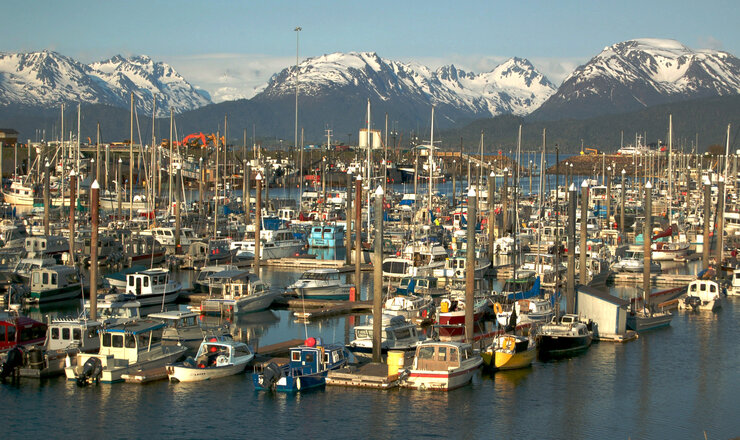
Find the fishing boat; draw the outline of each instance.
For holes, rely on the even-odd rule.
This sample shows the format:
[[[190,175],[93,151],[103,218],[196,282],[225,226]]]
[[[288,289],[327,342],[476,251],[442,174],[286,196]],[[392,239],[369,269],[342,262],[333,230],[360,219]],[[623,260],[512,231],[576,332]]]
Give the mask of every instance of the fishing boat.
[[[196,348],[203,339],[204,335],[203,329],[200,327],[198,318],[200,314],[191,311],[171,310],[169,311],[148,314],[148,318],[159,320],[165,323],[166,325],[161,338],[163,345],[183,345],[190,348],[191,347]],[[196,342],[195,346],[192,345]]]
[[[141,235],[150,235],[161,244],[164,246],[175,246],[175,240],[176,228],[172,227],[158,227],[141,231]],[[194,232],[191,228],[180,228],[180,245],[184,248],[186,248],[195,242],[202,241]]]
[[[291,348],[289,352],[289,362],[281,366],[272,362],[255,367],[255,372],[251,375],[256,390],[272,390],[282,392],[296,392],[324,386],[328,372],[345,366],[348,362],[344,346],[337,344],[323,344],[320,338],[307,338],[303,345]]]
[[[270,229],[264,228],[260,230],[260,255],[261,259],[273,259],[293,257],[297,254],[304,248],[305,244],[304,240],[297,239],[293,231],[285,227],[283,223],[275,224],[275,229]],[[244,259],[249,259],[254,258],[255,246],[255,236],[256,232],[254,224],[247,225],[244,240],[231,242],[231,248],[236,250],[235,258]]]
[[[192,283],[195,292],[209,292],[209,279],[211,275],[222,271],[231,270],[238,270],[237,266],[231,265],[217,265],[213,266],[206,266],[200,269],[196,278]]]
[[[134,300],[138,301],[142,306],[168,304],[175,301],[179,295],[181,290],[181,284],[171,279],[169,271],[164,269],[147,269],[147,270],[131,273],[126,275],[126,288],[125,293],[134,296]]]
[[[143,235],[136,235],[123,242],[123,256],[124,260],[129,266],[137,264],[142,264],[153,265],[158,264],[164,261],[166,251],[162,244],[151,236]]]
[[[658,261],[673,261],[678,259],[685,258],[688,254],[691,243],[687,242],[654,242],[651,246],[652,250],[651,255],[651,259]]]
[[[539,342],[539,354],[544,357],[553,356],[551,357],[575,354],[587,350],[591,344],[593,339],[593,331],[589,329],[586,323],[582,322],[577,315],[567,314],[558,319],[554,316],[550,323],[542,326],[538,334]]]
[[[421,319],[425,320],[433,317],[436,309],[433,298],[428,295],[424,296],[412,294],[408,295],[397,295],[387,299],[383,306],[383,313],[388,315],[399,316],[403,316],[406,320]]]
[[[13,274],[30,284],[31,272],[35,269],[54,266],[58,264],[57,260],[53,258],[48,257],[46,258],[23,258],[18,262],[13,270]]]
[[[427,341],[417,346],[412,366],[400,384],[405,387],[423,390],[432,390],[449,391],[467,385],[483,364],[483,360],[480,355],[474,353],[471,345],[466,343]]]
[[[280,290],[272,289],[255,274],[240,270],[227,270],[214,273],[209,277],[210,292],[208,297],[201,302],[200,310],[202,314],[213,314],[231,316],[243,313],[255,312],[267,309],[280,294]]]
[[[627,316],[626,321],[626,327],[631,330],[642,332],[658,328],[669,326],[674,316],[670,312],[664,311],[654,311],[648,307],[645,307],[640,310],[631,311]]]
[[[612,270],[618,272],[622,271],[627,272],[634,272],[639,273],[644,271],[644,251],[642,246],[632,246],[626,250],[624,256],[612,265]],[[660,273],[662,270],[660,263],[656,262],[651,259],[650,268],[651,273]]]
[[[689,283],[687,293],[679,299],[679,309],[692,310],[703,310],[715,312],[722,308],[722,288],[716,281],[705,279],[699,279]]]
[[[328,299],[345,300],[349,298],[350,289],[354,286],[352,285],[343,283],[340,278],[340,272],[336,269],[313,269],[303,273],[297,281],[287,287],[286,289],[293,292],[297,295],[302,297],[314,299]]]
[[[76,365],[69,363],[65,368],[65,373],[68,380],[75,380],[80,384],[86,384],[92,382],[114,383],[123,381],[123,375],[163,367],[174,362],[183,356],[187,348],[180,346],[163,346],[160,339],[162,332],[166,325],[161,321],[149,319],[140,320],[105,328],[100,333],[100,351],[95,354],[81,353],[77,354]]]
[[[45,343],[47,325],[29,317],[21,316],[14,312],[8,312],[0,311],[0,353],[5,353],[17,346],[28,347]]]
[[[62,263],[62,255],[69,252],[69,239],[61,236],[53,236],[32,236],[25,239],[26,258],[54,258],[58,263]]]
[[[69,299],[82,296],[82,285],[76,268],[68,266],[56,265],[54,266],[37,268],[31,271],[31,284],[30,295],[26,300],[31,303],[44,303]]]
[[[194,382],[215,379],[243,373],[249,363],[254,359],[254,355],[245,343],[236,341],[228,335],[206,337],[202,342],[194,359],[188,358],[182,362],[168,365],[166,369],[169,380],[175,382]]]
[[[419,343],[426,338],[417,332],[415,324],[407,321],[403,316],[383,314],[381,328],[381,356],[385,358],[389,350],[396,351],[414,351]],[[347,349],[360,361],[371,361],[373,352],[373,320],[371,316],[366,325],[362,325],[354,327],[354,339],[347,345]]]
[[[76,354],[81,352],[89,353],[98,351],[100,341],[98,333],[103,324],[98,321],[91,321],[85,318],[55,318],[49,323],[44,344],[31,347],[26,353],[23,367],[19,370],[22,377],[42,378],[63,375],[65,366],[65,360],[67,356],[76,359]]]
[[[551,321],[555,313],[552,302],[553,301],[546,299],[531,298],[519,300],[510,305],[505,308],[503,306],[494,304],[494,311],[500,308],[502,310],[496,313],[496,318],[500,327],[506,327],[510,322],[512,313],[516,315],[516,327],[524,325],[531,328],[532,324],[539,323],[543,324]]]
[[[343,245],[345,237],[345,231],[344,227],[337,225],[322,225],[312,227],[308,237],[309,246],[313,248],[333,248],[340,247]]]
[[[481,352],[481,356],[485,365],[495,370],[509,370],[529,367],[536,356],[537,352],[537,347],[534,340],[526,337],[509,334],[505,334],[496,336],[491,345]]]
[[[123,294],[106,294],[99,296],[96,303],[97,319],[106,326],[111,326],[121,324],[142,318],[141,309],[141,303],[134,300],[134,296]],[[90,316],[90,303],[87,299],[84,305],[86,318]]]
[[[407,276],[402,279],[397,287],[395,287],[395,293],[398,295],[416,295],[437,297],[447,293],[447,290],[439,286],[437,277],[429,276]]]
[[[728,286],[727,291],[728,296],[740,296],[740,269],[735,269],[732,273],[730,285]]]
[[[459,337],[465,335],[465,312],[467,305],[463,297],[452,297],[442,299],[436,313],[437,321],[437,325],[440,335],[449,338]],[[476,298],[473,305],[474,309],[473,316],[474,323],[478,322],[490,311],[492,304],[489,298]]]

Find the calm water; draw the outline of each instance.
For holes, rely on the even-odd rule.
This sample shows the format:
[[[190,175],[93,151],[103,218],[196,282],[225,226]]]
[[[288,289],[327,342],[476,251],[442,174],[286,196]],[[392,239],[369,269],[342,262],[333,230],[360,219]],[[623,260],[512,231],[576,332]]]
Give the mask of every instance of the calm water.
[[[600,438],[635,439],[698,438],[727,438],[739,435],[740,355],[740,300],[728,299],[720,313],[679,313],[669,328],[647,333],[627,344],[598,343],[580,357],[548,363],[535,362],[529,370],[477,375],[472,384],[449,393],[403,390],[379,391],[332,387],[297,395],[256,393],[248,375],[195,384],[157,382],[145,385],[122,384],[81,387],[60,378],[42,381],[22,380],[19,385],[1,384],[3,432],[7,438],[234,438],[238,437],[279,438],[316,436],[323,439],[368,437],[373,438]],[[323,337],[325,341],[346,342],[355,317],[337,317],[305,325],[293,321],[289,311],[281,310],[240,316],[231,326],[235,336],[255,346],[311,335]],[[269,270],[263,278],[277,286],[285,286],[300,275],[294,272]],[[363,286],[369,287],[369,274],[364,274]],[[630,290],[614,289],[614,293],[627,295]]]

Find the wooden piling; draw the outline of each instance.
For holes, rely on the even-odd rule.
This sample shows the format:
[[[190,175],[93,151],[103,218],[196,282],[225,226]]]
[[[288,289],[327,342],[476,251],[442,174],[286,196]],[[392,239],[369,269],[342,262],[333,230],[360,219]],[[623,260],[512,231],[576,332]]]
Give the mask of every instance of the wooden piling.
[[[360,285],[361,277],[362,247],[361,239],[362,221],[361,217],[362,207],[362,176],[359,172],[356,177],[355,186],[355,234],[355,270],[354,281],[356,294],[356,298],[360,299],[361,295]]]
[[[47,159],[44,165],[44,183],[43,192],[44,214],[44,234],[49,237],[50,234],[50,212],[51,208],[50,197],[50,164]]]
[[[488,217],[488,230],[489,252],[489,257],[493,263],[495,251],[495,238],[494,234],[495,230],[494,225],[495,216],[494,207],[494,192],[493,183],[495,179],[495,173],[491,170],[488,180],[488,195],[487,199]]]
[[[382,341],[382,268],[383,226],[383,204],[384,192],[380,184],[375,192],[375,231],[374,250],[373,273],[373,352],[373,362],[380,363],[382,358],[382,349],[381,345]]]
[[[703,238],[702,266],[705,270],[709,268],[709,260],[711,249],[710,227],[711,223],[711,183],[708,179],[704,181],[704,202],[703,217],[704,221]]]
[[[718,180],[718,201],[716,215],[716,221],[717,225],[716,232],[717,245],[716,254],[716,264],[718,276],[723,276],[722,272],[720,269],[723,257],[724,235],[724,222],[725,188],[725,184],[724,177],[720,176]]]
[[[176,175],[174,187],[175,191],[175,215],[176,219],[175,224],[175,254],[181,254],[181,205],[182,201],[181,184],[182,180],[181,175],[181,165],[179,162],[176,167]]]
[[[98,275],[98,242],[99,214],[99,184],[97,179],[91,184],[90,201],[91,227],[90,256],[90,288],[89,292],[90,304],[90,320],[97,320],[97,297]]]
[[[575,312],[575,250],[576,238],[575,240],[576,230],[577,190],[575,186],[572,182],[569,188],[568,209],[568,214],[567,245],[568,249],[567,260],[568,264],[567,269],[566,306],[566,313],[571,314]]]
[[[351,265],[352,233],[352,189],[352,172],[347,172],[346,197],[346,216],[345,244],[346,254],[345,259],[347,266]]]
[[[620,218],[619,225],[621,236],[625,238],[625,211],[626,189],[626,170],[622,168],[621,175],[621,196],[620,205],[621,203],[620,212]]]
[[[474,341],[474,292],[475,270],[475,231],[477,220],[477,195],[474,188],[470,186],[467,203],[467,232],[466,255],[466,283],[465,306],[465,331],[466,341],[472,344]]]

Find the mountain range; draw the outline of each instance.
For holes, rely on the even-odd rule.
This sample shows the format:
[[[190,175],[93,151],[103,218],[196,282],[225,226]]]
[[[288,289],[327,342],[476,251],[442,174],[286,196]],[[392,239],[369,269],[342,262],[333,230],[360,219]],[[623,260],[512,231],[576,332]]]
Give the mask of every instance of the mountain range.
[[[431,107],[435,106],[435,128],[457,132],[477,120],[505,119],[508,115],[525,122],[581,119],[639,111],[655,105],[740,94],[740,60],[727,52],[708,50],[693,50],[674,40],[640,39],[613,44],[572,72],[558,88],[554,85],[526,59],[512,57],[489,72],[473,73],[449,64],[434,70],[422,65],[388,60],[372,52],[332,53],[309,59],[274,74],[254,98],[213,104],[207,94],[190,84],[170,66],[143,56],[125,58],[120,56],[96,63],[83,64],[54,52],[47,51],[19,54],[0,54],[0,124],[28,132],[43,127],[53,132],[60,102],[81,102],[95,105],[93,116],[83,114],[83,119],[118,116],[102,124],[108,139],[128,138],[128,127],[117,118],[127,113],[130,92],[136,94],[137,112],[150,114],[153,94],[157,95],[158,115],[166,115],[171,106],[177,115],[178,133],[186,134],[195,131],[214,131],[223,126],[224,115],[229,114],[229,138],[240,139],[245,126],[251,137],[283,139],[287,145],[293,144],[296,78],[299,86],[299,124],[305,131],[306,144],[326,139],[327,129],[331,129],[333,137],[353,143],[352,135],[367,124],[366,103],[369,98],[372,105],[372,125],[384,129],[386,113],[390,130],[401,131],[407,142],[412,135],[423,141],[429,131]]]

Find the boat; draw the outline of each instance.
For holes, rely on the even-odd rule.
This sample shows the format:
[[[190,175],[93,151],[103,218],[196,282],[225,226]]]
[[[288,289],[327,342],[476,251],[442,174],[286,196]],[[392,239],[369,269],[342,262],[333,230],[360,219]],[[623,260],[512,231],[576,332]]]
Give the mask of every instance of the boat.
[[[455,342],[448,342],[426,341],[417,346],[412,366],[407,371],[401,383],[403,387],[425,390],[432,390],[449,391],[463,386],[470,382],[483,364],[483,360],[480,355],[474,353],[471,345],[467,343]]]
[[[520,270],[515,273],[513,277],[506,280],[500,294],[506,301],[515,301],[521,299],[527,299],[537,297],[541,295],[541,286],[540,277],[536,275],[533,270]]]
[[[293,232],[283,226],[275,229],[260,229],[260,255],[261,259],[275,259],[293,257],[301,251],[306,246],[303,240],[296,238]],[[254,258],[255,242],[255,226],[252,224],[247,225],[244,241],[235,241],[230,244],[231,248],[236,250],[235,258],[242,259],[249,259]]]
[[[65,360],[67,356],[76,358],[76,354],[81,352],[89,353],[98,351],[100,341],[98,333],[103,324],[98,321],[92,321],[84,318],[55,318],[49,322],[46,337],[44,344],[31,347],[26,353],[23,366],[20,370],[20,375],[24,377],[41,378],[57,376],[64,374]]]
[[[130,274],[141,272],[147,269],[147,267],[143,265],[135,265],[117,272],[106,275],[103,278],[103,283],[105,287],[115,288],[117,291],[124,292],[126,288],[127,279],[127,275]]]
[[[188,358],[182,362],[168,365],[166,369],[169,380],[175,382],[194,382],[220,378],[243,373],[247,365],[254,359],[254,355],[246,343],[235,341],[227,335],[205,337],[202,341],[194,359]]]
[[[143,319],[105,328],[100,331],[100,350],[97,354],[77,353],[76,366],[70,362],[65,368],[65,374],[68,380],[75,380],[80,384],[85,384],[93,382],[114,383],[124,381],[123,375],[163,367],[176,361],[183,356],[187,348],[180,346],[163,346],[160,340],[161,335],[166,325],[161,321],[149,319]]]
[[[31,270],[31,284],[30,295],[26,300],[31,303],[44,303],[69,299],[82,296],[82,285],[76,268],[69,266],[56,265],[49,267],[43,267]]]
[[[732,273],[730,285],[727,288],[727,296],[740,296],[740,269],[735,269]]]
[[[651,254],[651,259],[657,261],[673,261],[687,257],[691,243],[687,242],[654,242],[651,246],[652,251]]]
[[[209,296],[201,302],[200,310],[202,314],[235,315],[242,313],[256,312],[267,309],[280,294],[280,290],[272,289],[255,274],[240,270],[227,270],[212,274],[209,278],[210,291]]]
[[[168,246],[172,247],[175,246],[175,239],[176,227],[157,227],[147,230],[140,231],[142,236],[150,235],[157,241],[164,246]],[[184,249],[196,242],[203,241],[198,237],[197,237],[191,228],[180,228],[180,244]]]
[[[111,326],[121,324],[142,318],[141,309],[141,303],[135,300],[132,295],[120,294],[106,294],[104,295],[99,295],[96,303],[97,319],[102,322],[105,326]],[[85,312],[85,316],[90,317],[90,303],[87,299],[84,304]]]
[[[161,338],[163,345],[182,345],[195,348],[199,342],[203,340],[204,334],[198,319],[201,314],[190,311],[173,310],[169,311],[147,314],[148,318],[160,320],[166,324],[166,328],[163,330]],[[193,347],[193,342],[197,343]]]
[[[312,269],[303,273],[299,279],[285,289],[289,291],[293,291],[296,295],[307,298],[316,299],[328,299],[345,300],[349,299],[350,290],[353,285],[343,283],[340,278],[340,272],[336,269]]]
[[[452,297],[442,299],[436,313],[437,323],[436,325],[439,331],[440,337],[453,338],[464,336],[465,332],[465,311],[467,306],[464,297]],[[489,298],[476,298],[474,302],[474,310],[473,317],[474,323],[477,323],[490,311],[492,304]]]
[[[222,271],[231,270],[238,270],[237,266],[231,265],[216,265],[214,266],[206,266],[199,270],[198,274],[196,278],[192,283],[194,292],[209,292],[209,279],[211,275]]]
[[[29,347],[36,345],[40,345],[45,342],[47,325],[26,316],[21,316],[14,312],[10,312],[0,311],[0,353],[5,353],[17,346]]]
[[[409,276],[401,279],[400,284],[395,289],[395,293],[398,295],[419,295],[437,297],[447,293],[446,289],[439,287],[437,278],[429,276],[417,276],[413,277]]]
[[[309,246],[313,248],[334,248],[343,246],[345,237],[345,232],[344,227],[336,225],[323,225],[312,227],[308,237]]]
[[[396,351],[414,351],[416,346],[426,338],[417,332],[415,324],[407,321],[403,316],[383,314],[381,326],[381,356],[385,358],[389,350]],[[354,327],[354,339],[347,345],[347,349],[360,361],[371,361],[373,352],[373,319],[371,317],[366,325],[362,325]]]
[[[127,274],[125,279],[127,280],[125,293],[134,296],[134,300],[139,302],[142,306],[168,304],[175,301],[179,295],[181,290],[181,284],[171,279],[169,271],[164,269],[148,269],[143,271]]]
[[[140,264],[154,265],[163,262],[165,257],[165,249],[162,244],[151,236],[143,235],[136,235],[123,242],[123,260],[130,266]]]
[[[424,296],[412,294],[408,295],[397,295],[387,299],[383,306],[383,313],[389,315],[398,316],[402,316],[407,320],[420,319],[424,320],[433,318],[436,309],[433,298],[428,295]]]
[[[482,351],[481,354],[484,364],[495,370],[509,370],[529,367],[536,356],[537,352],[537,347],[534,340],[526,337],[509,334],[505,334],[496,336],[491,345]]]
[[[273,362],[256,366],[252,378],[256,390],[272,390],[282,392],[296,392],[324,386],[328,372],[345,366],[348,360],[344,346],[337,344],[323,344],[320,338],[306,338],[303,345],[290,349],[288,363],[279,366]]]
[[[551,300],[536,298],[525,299],[518,300],[505,309],[501,305],[501,311],[496,313],[496,318],[501,328],[505,327],[509,325],[512,313],[517,317],[516,324],[517,327],[524,325],[530,327],[536,323],[544,324],[551,321],[555,313]],[[494,303],[494,309],[499,308]]]
[[[62,258],[63,254],[69,253],[69,239],[61,236],[53,236],[34,236],[26,237],[25,242],[26,258],[54,258],[59,264],[63,263]]]
[[[631,246],[625,251],[625,255],[612,265],[612,270],[618,272],[631,272],[640,273],[644,271],[644,250],[642,246]],[[660,273],[662,270],[661,264],[651,259],[650,269],[651,273]]]
[[[13,274],[24,280],[30,284],[31,272],[35,269],[54,266],[58,264],[57,260],[48,256],[47,258],[23,258],[18,262],[13,270]]]
[[[553,317],[550,323],[542,326],[538,334],[539,344],[539,355],[545,357],[551,357],[575,354],[587,350],[591,345],[593,338],[593,331],[588,327],[586,323],[582,322],[577,315],[569,314],[565,314],[558,320],[557,316]]]
[[[644,309],[632,311],[626,316],[626,327],[631,330],[641,332],[658,328],[669,326],[674,316],[670,312],[664,311],[654,311],[648,307],[642,308]]]
[[[687,293],[679,299],[679,309],[692,310],[703,310],[715,312],[719,310],[722,306],[722,288],[716,281],[705,279],[697,279],[688,284]]]

